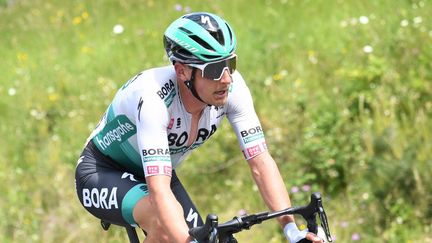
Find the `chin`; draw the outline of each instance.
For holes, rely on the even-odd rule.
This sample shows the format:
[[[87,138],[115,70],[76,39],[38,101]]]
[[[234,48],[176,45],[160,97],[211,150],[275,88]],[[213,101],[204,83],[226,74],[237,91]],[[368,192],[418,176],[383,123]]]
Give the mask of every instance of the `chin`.
[[[214,106],[222,106],[226,104],[227,103],[227,99],[223,99],[225,100],[218,100],[211,103],[210,104]]]

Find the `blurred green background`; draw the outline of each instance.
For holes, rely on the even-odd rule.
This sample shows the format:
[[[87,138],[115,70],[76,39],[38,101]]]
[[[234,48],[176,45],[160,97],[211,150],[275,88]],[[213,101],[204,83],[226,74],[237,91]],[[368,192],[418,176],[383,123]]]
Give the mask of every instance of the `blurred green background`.
[[[78,201],[74,187],[74,169],[83,144],[118,88],[133,75],[147,68],[169,64],[163,49],[162,36],[167,25],[182,14],[193,11],[209,11],[220,15],[230,22],[238,38],[239,69],[248,83],[253,94],[257,112],[262,121],[270,151],[279,165],[294,205],[307,204],[311,190],[323,193],[332,232],[338,242],[432,242],[432,158],[432,38],[432,1],[374,0],[366,1],[330,0],[212,0],[193,1],[81,0],[0,0],[0,208],[0,242],[126,242],[126,234],[121,228],[113,227],[108,233],[102,230],[97,219],[88,214]],[[194,153],[179,170],[179,175],[202,213],[217,212],[222,220],[228,220],[242,210],[252,213],[267,210],[252,182],[247,164],[243,159],[233,132],[227,121],[212,140]],[[239,242],[284,242],[281,231],[275,222],[268,222],[238,235]]]

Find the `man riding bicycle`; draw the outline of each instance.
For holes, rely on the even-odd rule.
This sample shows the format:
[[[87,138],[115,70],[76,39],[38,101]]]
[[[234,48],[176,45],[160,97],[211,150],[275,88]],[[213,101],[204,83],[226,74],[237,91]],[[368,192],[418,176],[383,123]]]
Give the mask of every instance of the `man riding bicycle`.
[[[120,88],[98,125],[89,137],[85,148],[78,161],[75,178],[78,197],[85,208],[96,217],[117,224],[139,226],[148,234],[144,242],[188,242],[193,241],[188,234],[188,229],[203,224],[201,217],[186,217],[190,214],[199,214],[196,208],[175,173],[175,169],[188,155],[191,151],[207,141],[217,129],[224,117],[228,118],[236,134],[244,156],[250,167],[254,179],[264,201],[271,211],[284,209],[290,206],[290,200],[277,166],[267,149],[260,122],[255,112],[250,92],[240,73],[236,69],[236,38],[233,30],[228,23],[218,16],[210,13],[199,12],[185,15],[174,21],[166,30],[163,38],[166,52],[173,65],[146,70],[133,77]],[[323,242],[315,234],[299,231],[292,216],[279,216],[278,220],[290,242],[296,242],[306,237],[313,242]]]

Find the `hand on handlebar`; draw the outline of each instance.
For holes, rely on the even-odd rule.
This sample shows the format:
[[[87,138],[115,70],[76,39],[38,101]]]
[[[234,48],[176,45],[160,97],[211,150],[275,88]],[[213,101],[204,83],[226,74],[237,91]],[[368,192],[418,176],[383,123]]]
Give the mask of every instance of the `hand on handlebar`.
[[[307,229],[300,231],[294,222],[292,222],[287,224],[284,228],[284,234],[289,241],[291,243],[301,243],[306,242],[321,243],[325,242],[322,239],[313,233],[308,232]]]

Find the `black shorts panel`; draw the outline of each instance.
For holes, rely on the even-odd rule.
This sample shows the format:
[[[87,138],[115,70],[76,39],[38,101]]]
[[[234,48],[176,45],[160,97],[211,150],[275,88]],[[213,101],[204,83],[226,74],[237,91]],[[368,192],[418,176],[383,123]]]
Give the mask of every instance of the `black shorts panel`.
[[[102,154],[93,143],[91,140],[80,156],[80,161],[77,166],[75,176],[77,193],[80,201],[86,210],[96,217],[117,225],[131,225],[136,226],[132,216],[133,209],[137,202],[148,194],[145,178],[135,175],[123,168],[110,158]],[[203,224],[202,218],[196,208],[174,171],[173,170],[171,181],[171,188],[176,198],[183,207],[185,219],[189,227],[194,227]]]

